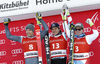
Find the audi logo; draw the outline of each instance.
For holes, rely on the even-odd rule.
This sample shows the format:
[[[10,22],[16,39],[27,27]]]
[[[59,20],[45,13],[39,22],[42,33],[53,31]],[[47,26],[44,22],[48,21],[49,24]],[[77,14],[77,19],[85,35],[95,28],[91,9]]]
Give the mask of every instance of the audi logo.
[[[99,44],[100,42],[100,37],[98,40]]]
[[[23,52],[24,51],[20,48],[21,49],[14,49],[10,52],[13,54],[18,54]]]
[[[1,63],[0,64],[8,64],[5,62]]]
[[[90,53],[89,51],[89,56],[92,56],[90,57],[94,56],[94,52],[92,50]]]
[[[17,61],[13,61],[12,64],[24,64],[24,61],[23,60],[19,60]]]
[[[98,26],[97,29],[100,34],[100,26]]]
[[[0,51],[0,56],[5,56],[6,55],[6,51]]]
[[[5,44],[5,40],[3,38],[1,41],[0,39],[0,44]]]
[[[84,27],[84,32],[90,32],[91,30],[91,28],[89,27],[85,28]]]

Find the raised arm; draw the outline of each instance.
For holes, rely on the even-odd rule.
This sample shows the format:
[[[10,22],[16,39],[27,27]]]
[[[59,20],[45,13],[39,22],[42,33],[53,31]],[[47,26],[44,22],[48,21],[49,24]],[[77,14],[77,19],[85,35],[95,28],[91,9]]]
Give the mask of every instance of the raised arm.
[[[41,38],[42,40],[47,33],[49,29],[48,28],[47,24],[41,19],[39,20],[42,24],[44,29],[45,30],[41,31]]]
[[[64,31],[67,35],[66,35],[68,38],[70,38],[70,30],[69,29],[70,24],[72,23],[72,18],[71,16],[68,9],[68,6],[65,4],[62,6],[62,13],[61,13],[62,19],[64,23],[63,23],[63,29],[64,29]],[[68,20],[66,21],[66,19]],[[68,22],[67,22],[68,21]]]
[[[86,22],[92,27],[93,33],[94,34],[86,35],[86,40],[89,45],[93,42],[92,41],[96,39],[99,35],[99,33],[96,28],[94,24],[91,20],[92,19],[87,19],[87,21]]]
[[[10,31],[9,30],[8,25],[11,20],[8,18],[4,18],[5,31],[7,38],[11,40],[17,41],[21,43],[21,36],[17,36],[11,35]]]
[[[49,29],[46,23],[42,20],[42,16],[40,12],[37,12],[36,15],[37,24],[41,24],[42,23],[44,30],[39,32],[41,32],[41,42],[42,40],[47,33]]]

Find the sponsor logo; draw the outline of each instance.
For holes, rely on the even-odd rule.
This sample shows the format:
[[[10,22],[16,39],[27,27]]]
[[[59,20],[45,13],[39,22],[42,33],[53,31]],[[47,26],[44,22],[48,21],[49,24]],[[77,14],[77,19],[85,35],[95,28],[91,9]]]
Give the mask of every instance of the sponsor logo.
[[[5,44],[5,39],[1,39],[0,42],[0,44]]]
[[[39,35],[40,33],[41,32],[37,32],[35,33]],[[37,31],[38,31],[38,30],[37,29]]]
[[[84,57],[84,55],[74,55],[74,57]]]
[[[54,40],[50,40],[50,43],[53,42],[63,41],[63,39],[58,39]]]
[[[1,63],[0,64],[8,64],[5,62]]]
[[[47,35],[45,35],[45,40],[44,38],[45,42],[46,54],[49,54],[49,41],[47,40],[49,40]]]
[[[18,54],[23,52],[24,51],[20,48],[21,49],[14,49],[10,52],[13,54]]]
[[[92,17],[91,19],[95,24],[96,20],[98,21],[99,20],[98,17],[98,12],[96,12]]]
[[[91,28],[89,27],[85,28],[84,27],[84,32],[91,32]]]
[[[8,3],[0,4],[0,9],[4,9],[17,7],[24,6],[30,5],[29,4],[29,0],[26,1],[28,2],[22,2],[21,0],[19,1]]]
[[[6,51],[0,51],[0,56],[5,56],[6,55]]]
[[[76,42],[73,44],[86,44],[86,42]]]
[[[23,60],[19,60],[17,61],[13,61],[12,64],[24,64],[24,61]]]
[[[31,40],[29,41],[23,41],[23,44],[28,43],[38,42],[36,41],[38,40]]]
[[[98,40],[99,44],[100,42],[100,37]]]
[[[38,53],[36,52],[32,53],[27,53],[26,56],[38,55]]]
[[[5,30],[1,30],[0,33],[1,34],[5,34]]]
[[[27,51],[29,52],[24,52],[24,58],[33,57],[39,56],[38,55],[38,51]]]
[[[48,4],[53,3],[63,2],[63,0],[36,0],[36,5],[42,4],[40,5],[44,4]]]
[[[12,45],[16,45],[16,41],[10,40],[11,44]]]
[[[92,51],[90,51],[89,54],[90,57],[94,56],[94,52]]]
[[[97,29],[100,34],[100,26],[98,26]]]
[[[66,55],[66,50],[54,50],[56,51],[51,51],[51,56],[60,55]]]
[[[13,1],[10,3],[6,3],[6,2],[2,4],[0,4],[0,9],[1,11],[0,12],[13,11],[13,10],[24,9],[29,8],[27,7],[29,4],[29,0],[23,2],[22,0],[18,1]]]
[[[59,26],[63,25],[63,21],[59,21],[61,22],[58,22]]]
[[[64,54],[60,51],[56,52],[52,52],[51,55],[60,54]]]
[[[75,53],[74,55],[74,59],[80,59],[89,58],[89,53]]]

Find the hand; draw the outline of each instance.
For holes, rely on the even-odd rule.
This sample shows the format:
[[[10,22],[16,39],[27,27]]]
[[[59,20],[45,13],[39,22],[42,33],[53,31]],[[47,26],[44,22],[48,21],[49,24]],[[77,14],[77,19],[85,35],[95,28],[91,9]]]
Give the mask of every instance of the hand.
[[[42,14],[39,12],[37,12],[36,15],[36,19],[39,19],[37,20],[42,19]]]
[[[65,3],[62,7],[62,11],[61,15],[63,20],[66,20],[66,16],[69,16],[70,14],[68,8],[68,7]]]
[[[89,17],[86,21],[86,24],[87,22],[90,26],[94,25],[94,24],[90,18]]]
[[[4,18],[4,25],[8,25],[8,24],[11,20],[8,18]]]
[[[66,11],[64,9],[61,14],[62,18],[62,20],[66,20]]]
[[[42,23],[38,20],[43,18],[42,17],[42,16],[40,12],[37,12],[35,17],[37,21],[37,24],[41,24]]]

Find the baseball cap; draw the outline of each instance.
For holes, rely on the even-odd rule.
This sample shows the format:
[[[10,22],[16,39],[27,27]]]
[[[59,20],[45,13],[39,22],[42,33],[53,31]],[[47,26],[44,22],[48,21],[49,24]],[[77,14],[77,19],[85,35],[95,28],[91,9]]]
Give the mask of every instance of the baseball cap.
[[[51,27],[56,27],[60,28],[58,23],[53,23],[50,28],[51,29],[53,28]]]
[[[78,27],[84,28],[83,24],[81,23],[77,23],[76,25],[75,23],[75,28]]]

